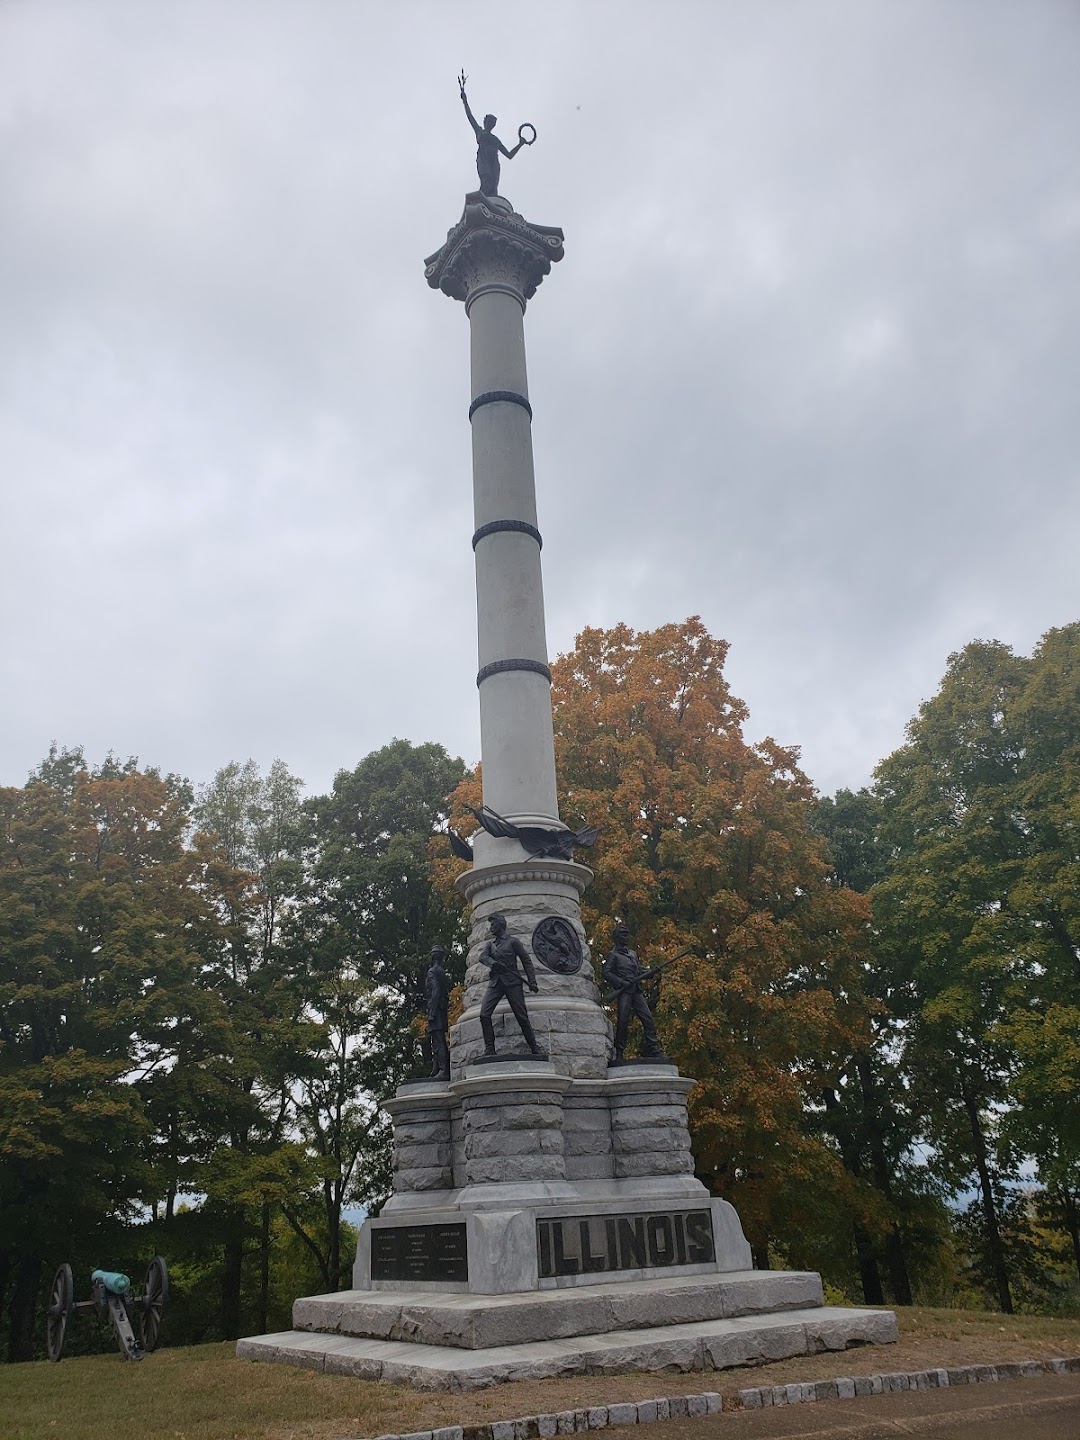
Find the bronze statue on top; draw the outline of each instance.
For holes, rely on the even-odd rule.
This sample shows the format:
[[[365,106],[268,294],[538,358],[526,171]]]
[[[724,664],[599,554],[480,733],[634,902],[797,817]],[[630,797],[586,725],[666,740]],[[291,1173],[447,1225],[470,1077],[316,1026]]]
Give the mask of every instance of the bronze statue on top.
[[[480,192],[487,196],[497,196],[500,176],[500,154],[511,160],[524,145],[534,144],[537,130],[531,124],[523,123],[518,130],[518,143],[509,151],[493,132],[497,118],[490,114],[485,115],[483,126],[478,123],[472,112],[467,99],[465,88],[467,77],[463,70],[458,78],[461,99],[468,119],[477,138],[477,169],[480,182]],[[526,138],[525,131],[531,132],[531,136]]]

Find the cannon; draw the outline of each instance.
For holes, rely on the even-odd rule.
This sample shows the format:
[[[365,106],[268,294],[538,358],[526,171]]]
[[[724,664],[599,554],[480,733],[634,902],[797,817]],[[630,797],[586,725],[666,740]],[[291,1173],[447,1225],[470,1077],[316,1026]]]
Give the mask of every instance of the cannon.
[[[147,1269],[141,1295],[135,1295],[128,1277],[122,1273],[96,1269],[91,1274],[91,1298],[80,1302],[75,1302],[72,1269],[66,1262],[59,1266],[54,1277],[47,1309],[46,1322],[47,1355],[50,1361],[59,1362],[63,1355],[68,1323],[74,1313],[93,1315],[110,1320],[122,1358],[126,1360],[140,1360],[157,1346],[169,1289],[166,1261],[160,1256],[155,1256]],[[137,1317],[141,1339],[137,1338],[132,1323],[133,1317]]]

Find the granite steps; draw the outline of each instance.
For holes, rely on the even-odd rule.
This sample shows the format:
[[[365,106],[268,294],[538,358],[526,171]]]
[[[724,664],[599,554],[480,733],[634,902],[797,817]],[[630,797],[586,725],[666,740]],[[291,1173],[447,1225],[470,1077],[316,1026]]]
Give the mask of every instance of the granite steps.
[[[521,1344],[608,1332],[682,1325],[765,1313],[818,1308],[824,1304],[820,1276],[811,1272],[746,1271],[685,1275],[495,1295],[437,1293],[414,1290],[353,1290],[297,1299],[293,1307],[293,1325],[298,1330],[475,1350],[499,1346],[508,1334]]]
[[[239,1358],[289,1364],[326,1373],[434,1390],[473,1390],[505,1382],[580,1375],[648,1371],[695,1372],[758,1364],[804,1354],[843,1350],[851,1345],[889,1343],[897,1339],[896,1318],[889,1312],[816,1306],[773,1313],[622,1330],[476,1349],[299,1330],[241,1340],[236,1348]]]

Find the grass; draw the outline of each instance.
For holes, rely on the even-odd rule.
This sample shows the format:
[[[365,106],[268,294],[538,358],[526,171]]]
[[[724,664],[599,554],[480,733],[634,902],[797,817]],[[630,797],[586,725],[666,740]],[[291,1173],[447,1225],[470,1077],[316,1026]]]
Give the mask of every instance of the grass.
[[[341,1440],[487,1420],[712,1389],[732,1396],[741,1386],[960,1364],[1080,1354],[1080,1320],[1004,1316],[992,1313],[918,1308],[899,1311],[901,1344],[793,1359],[749,1371],[580,1377],[505,1385],[472,1394],[430,1393],[236,1359],[231,1345],[219,1344],[159,1351],[140,1364],[123,1363],[117,1353],[0,1368],[0,1437],[4,1440],[100,1440],[103,1433],[159,1440]]]

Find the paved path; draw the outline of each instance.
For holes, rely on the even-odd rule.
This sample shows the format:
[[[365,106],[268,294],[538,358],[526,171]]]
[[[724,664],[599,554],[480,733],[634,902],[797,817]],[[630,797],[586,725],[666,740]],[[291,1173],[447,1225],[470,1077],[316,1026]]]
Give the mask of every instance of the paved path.
[[[949,1440],[1080,1440],[1080,1373],[993,1384],[965,1385],[933,1390],[897,1393],[725,1414],[703,1419],[667,1421],[649,1430],[653,1440],[785,1440],[890,1440],[905,1436],[928,1437],[947,1436]]]

